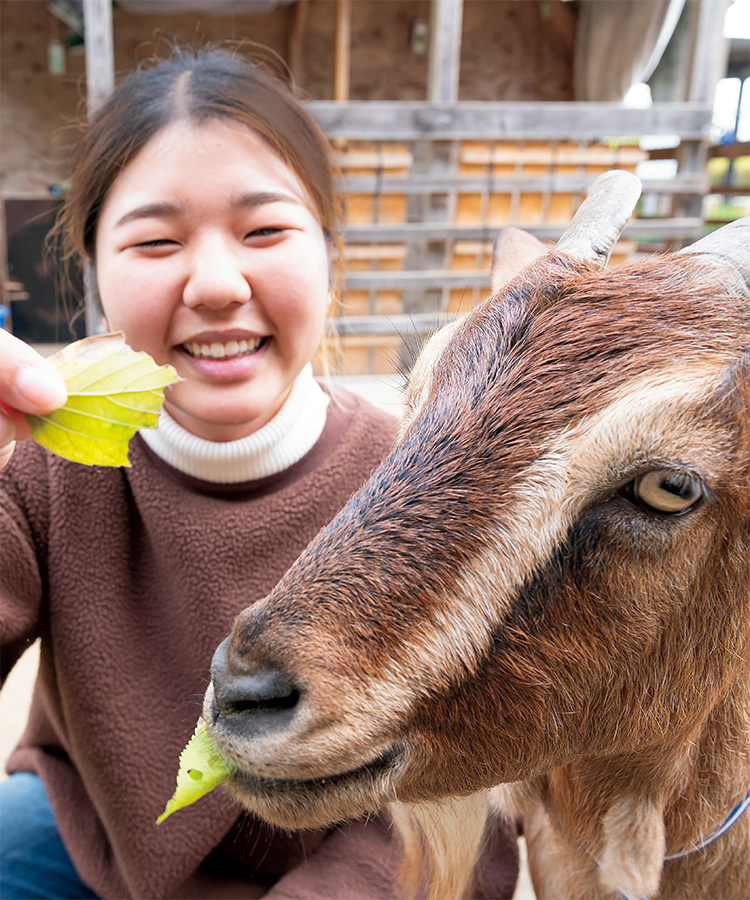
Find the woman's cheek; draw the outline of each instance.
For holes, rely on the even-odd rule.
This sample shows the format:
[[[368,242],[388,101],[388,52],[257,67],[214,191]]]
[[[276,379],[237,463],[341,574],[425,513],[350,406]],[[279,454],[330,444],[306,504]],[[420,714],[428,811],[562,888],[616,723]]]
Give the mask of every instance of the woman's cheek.
[[[134,350],[148,352],[160,365],[165,363],[164,350],[156,341],[155,336],[159,328],[152,311],[148,310],[148,304],[117,298],[113,301],[107,302],[103,300],[102,304],[108,328],[111,332],[122,331],[129,346]],[[134,298],[137,294],[135,289],[128,294]]]
[[[123,331],[129,345],[134,349],[149,352],[160,364],[167,360],[157,358],[163,356],[157,336],[162,333],[169,315],[165,286],[153,271],[150,275],[139,272],[139,265],[124,266],[100,286],[100,296],[105,317],[111,331]]]

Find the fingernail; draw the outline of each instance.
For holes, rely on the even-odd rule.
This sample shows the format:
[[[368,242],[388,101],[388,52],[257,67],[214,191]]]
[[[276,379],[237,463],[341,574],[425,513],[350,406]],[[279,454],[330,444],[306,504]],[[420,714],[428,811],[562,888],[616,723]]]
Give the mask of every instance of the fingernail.
[[[48,371],[34,366],[26,366],[17,373],[15,381],[15,389],[27,402],[37,407],[39,411],[49,411],[62,405],[67,398],[67,391],[64,381],[60,375],[53,370]]]
[[[14,440],[16,432],[14,423],[5,417],[0,415],[0,449],[6,446]]]

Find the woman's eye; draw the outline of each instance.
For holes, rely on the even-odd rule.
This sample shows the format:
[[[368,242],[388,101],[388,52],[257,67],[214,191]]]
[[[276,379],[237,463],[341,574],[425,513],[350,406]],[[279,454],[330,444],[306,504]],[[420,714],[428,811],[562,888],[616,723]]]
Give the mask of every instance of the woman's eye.
[[[247,238],[260,237],[269,237],[281,233],[284,229],[277,227],[266,227],[262,228],[259,228],[252,231],[247,234]]]
[[[156,240],[141,242],[135,246],[145,249],[156,249],[174,244],[174,241],[167,239],[158,239]]]
[[[643,507],[664,514],[676,515],[690,511],[704,496],[703,484],[695,477],[686,473],[679,473],[667,470],[654,470],[639,476],[623,488],[620,492]]]

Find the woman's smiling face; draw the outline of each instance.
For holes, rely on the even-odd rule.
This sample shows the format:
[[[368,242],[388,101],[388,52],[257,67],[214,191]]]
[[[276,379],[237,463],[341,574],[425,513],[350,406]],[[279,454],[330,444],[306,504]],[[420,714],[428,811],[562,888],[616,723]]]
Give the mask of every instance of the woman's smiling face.
[[[187,431],[209,440],[225,441],[247,436],[266,424],[283,405],[299,372],[312,357],[322,337],[329,304],[329,246],[306,191],[295,174],[256,133],[237,124],[214,120],[205,124],[173,123],[153,137],[114,181],[99,215],[96,238],[96,275],[104,314],[110,330],[122,330],[131,348],[146,351],[160,364],[171,363],[185,380],[168,388],[165,408]]]

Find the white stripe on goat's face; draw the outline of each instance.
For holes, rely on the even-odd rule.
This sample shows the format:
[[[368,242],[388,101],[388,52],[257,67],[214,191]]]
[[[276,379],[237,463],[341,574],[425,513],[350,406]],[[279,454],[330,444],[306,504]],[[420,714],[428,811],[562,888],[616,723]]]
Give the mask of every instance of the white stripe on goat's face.
[[[419,800],[480,790],[501,782],[521,780],[582,751],[610,753],[624,722],[634,743],[668,727],[689,727],[696,693],[719,691],[722,676],[706,648],[732,636],[717,634],[707,641],[695,627],[672,659],[663,634],[691,615],[696,592],[713,592],[748,583],[743,572],[719,571],[708,585],[692,574],[717,542],[744,540],[748,523],[726,513],[736,503],[732,458],[747,453],[747,436],[733,430],[734,365],[750,342],[744,311],[732,297],[707,310],[705,292],[684,261],[649,268],[651,292],[633,296],[644,276],[593,275],[583,267],[546,263],[430,343],[415,369],[403,431],[393,453],[300,558],[269,597],[240,615],[214,666],[219,702],[208,692],[204,714],[221,751],[240,767],[233,786],[244,803],[281,825],[315,825],[378,809],[389,799]],[[662,469],[704,485],[707,499],[681,517],[641,510],[623,490],[639,475]],[[276,710],[234,703],[224,681],[282,683]],[[704,680],[686,689],[681,674],[685,655],[705,653]],[[585,708],[615,709],[619,719],[592,724]],[[633,686],[632,671],[640,661],[657,673]]]
[[[678,364],[672,363],[623,387],[604,409],[549,438],[537,460],[519,474],[504,497],[488,498],[488,512],[495,514],[489,524],[487,545],[461,573],[453,589],[445,592],[442,602],[431,605],[429,616],[401,646],[383,679],[371,686],[375,696],[391,698],[391,709],[400,709],[448,682],[456,682],[475,672],[530,573],[542,570],[565,539],[581,512],[610,496],[640,473],[663,469],[679,472],[690,459],[690,472],[710,489],[710,473],[715,470],[720,453],[713,430],[696,428],[696,417],[706,398],[715,392],[727,361],[719,356]]]

